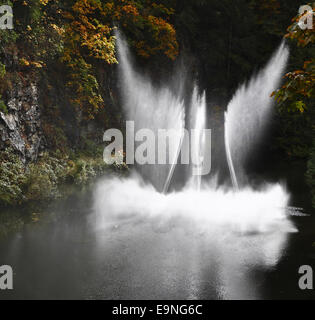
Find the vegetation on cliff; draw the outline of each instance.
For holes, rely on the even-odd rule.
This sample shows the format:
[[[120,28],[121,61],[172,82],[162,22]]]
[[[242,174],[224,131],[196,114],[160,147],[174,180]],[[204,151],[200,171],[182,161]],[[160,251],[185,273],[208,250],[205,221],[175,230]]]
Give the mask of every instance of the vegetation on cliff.
[[[102,174],[116,171],[123,174],[127,169],[126,165],[116,166],[118,165],[109,166],[105,164],[100,154],[89,154],[85,152],[77,155],[64,156],[60,152],[56,152],[52,155],[47,152],[43,152],[35,163],[24,164],[11,148],[8,148],[4,151],[0,152],[0,159],[1,163],[0,172],[0,205],[20,205],[26,202],[31,202],[39,204],[44,204],[50,200],[57,199],[65,195],[65,186],[74,185],[81,187],[86,185],[91,181]]]

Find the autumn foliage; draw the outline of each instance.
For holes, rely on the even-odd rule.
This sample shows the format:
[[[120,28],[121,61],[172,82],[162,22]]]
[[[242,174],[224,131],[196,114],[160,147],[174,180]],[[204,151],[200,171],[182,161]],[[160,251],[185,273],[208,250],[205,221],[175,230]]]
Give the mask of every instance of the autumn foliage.
[[[296,111],[303,112],[310,107],[314,103],[315,93],[314,95],[315,79],[315,60],[314,56],[310,56],[307,60],[305,60],[301,68],[294,71],[289,72],[285,75],[286,81],[282,88],[275,92],[273,94],[279,103],[287,106],[289,111]],[[307,13],[300,14],[293,18],[292,23],[288,28],[288,32],[285,37],[295,42],[298,47],[307,48],[315,45],[315,27],[313,22],[313,28],[308,28],[302,29],[300,26]]]
[[[178,47],[175,30],[168,21],[174,10],[151,1],[117,0],[113,1],[83,0],[77,1],[69,1],[67,8],[62,12],[65,20],[65,28],[64,49],[62,60],[72,71],[67,85],[74,89],[75,95],[71,102],[80,107],[91,119],[105,104],[99,92],[99,85],[93,71],[93,61],[98,60],[108,65],[118,63],[115,51],[115,42],[114,29],[118,26],[126,33],[131,44],[139,55],[145,58],[158,54],[163,54],[174,60],[178,53]]]
[[[24,50],[20,50],[17,54],[21,70],[29,70],[46,68],[58,61],[63,65],[64,74],[69,102],[77,113],[82,115],[86,118],[93,118],[102,110],[106,109],[96,71],[99,67],[104,68],[118,63],[116,54],[115,29],[119,28],[126,36],[130,45],[138,56],[144,59],[157,55],[163,55],[169,59],[174,60],[178,54],[178,46],[175,29],[171,23],[174,10],[159,0],[153,1],[147,0],[28,0],[12,0],[15,12],[15,29],[10,33],[0,32],[0,41],[6,44],[6,51],[11,46],[13,51],[22,46],[14,46],[14,41],[18,40],[23,44]]]

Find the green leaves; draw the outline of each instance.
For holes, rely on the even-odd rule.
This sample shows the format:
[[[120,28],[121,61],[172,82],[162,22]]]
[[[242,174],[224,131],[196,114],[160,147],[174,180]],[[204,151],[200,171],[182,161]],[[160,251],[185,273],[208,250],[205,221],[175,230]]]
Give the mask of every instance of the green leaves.
[[[8,110],[6,104],[4,102],[1,98],[2,97],[0,94],[0,111],[4,113],[5,114],[9,113],[8,112]]]
[[[278,103],[280,108],[283,109],[287,108],[288,112],[296,111],[303,112],[307,109],[311,108],[314,103],[315,95],[314,97],[315,77],[315,58],[305,61],[302,69],[287,73],[285,77],[287,80],[285,84],[282,87],[272,94],[275,98]]]
[[[305,103],[302,101],[296,101],[294,104],[295,108],[301,112],[302,113],[303,113],[306,107]]]
[[[1,79],[5,76],[6,72],[6,70],[5,65],[0,62],[0,79]]]

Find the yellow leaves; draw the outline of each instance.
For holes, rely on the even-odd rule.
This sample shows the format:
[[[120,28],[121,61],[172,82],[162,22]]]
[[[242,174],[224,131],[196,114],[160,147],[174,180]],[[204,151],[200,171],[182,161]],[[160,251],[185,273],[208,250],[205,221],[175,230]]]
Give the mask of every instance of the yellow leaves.
[[[171,59],[175,59],[178,54],[178,46],[175,29],[166,19],[151,13],[154,12],[163,16],[168,16],[174,13],[174,10],[161,4],[157,4],[152,1],[148,1],[145,5],[141,5],[137,2],[133,0],[105,1],[102,2],[94,0],[77,0],[72,8],[72,12],[64,14],[70,21],[66,31],[68,35],[68,41],[72,48],[75,44],[79,47],[88,49],[89,56],[103,60],[110,65],[118,62],[115,56],[115,39],[112,35],[113,31],[112,21],[118,21],[121,27],[128,29],[132,33],[139,35],[138,30],[146,29],[151,34],[152,40],[135,39],[136,48],[139,55],[147,58],[162,52]],[[69,60],[69,56],[64,60]]]
[[[72,100],[73,103],[91,117],[103,107],[104,102],[99,93],[98,84],[93,67],[85,61],[91,61],[90,57],[101,60],[110,65],[118,63],[115,53],[114,23],[118,22],[122,29],[126,28],[134,44],[139,55],[146,58],[162,53],[174,60],[178,53],[178,46],[175,29],[167,20],[168,16],[173,14],[174,10],[149,0],[145,2],[132,0],[76,0],[70,10],[63,12],[63,17],[67,19],[64,29],[52,24],[51,26],[58,34],[63,35],[63,55],[60,61],[65,62],[71,73],[66,86],[71,88],[75,94]]]
[[[81,44],[82,46],[86,46],[90,51],[90,56],[106,61],[108,64],[112,64],[117,63],[117,61],[113,53],[114,53],[115,45],[115,38],[112,36],[107,38],[104,34],[102,34],[98,33],[88,38],[83,42]]]
[[[100,22],[94,17],[100,15],[106,15],[107,10],[110,10],[113,4],[109,3],[104,7],[106,12],[103,11],[102,5],[99,1],[91,0],[78,0],[72,7],[73,12],[65,15],[71,20],[66,30],[67,36],[66,46],[71,47],[72,51],[76,46],[79,52],[81,48],[88,48],[89,55],[95,58],[103,60],[110,64],[117,63],[114,50],[115,46],[114,39],[111,35],[112,29],[109,25]],[[71,61],[71,53],[65,51],[64,61]]]
[[[25,66],[29,66],[30,64],[30,62],[24,58],[21,58],[19,61],[20,65]]]
[[[114,3],[110,2],[109,2],[105,4],[104,5],[104,9],[103,7],[102,15],[106,15],[105,16],[112,12],[114,8]]]
[[[40,4],[43,4],[41,5],[46,6],[48,4],[49,0],[39,0]]]
[[[31,62],[31,65],[37,68],[42,68],[44,64],[43,62],[39,62],[33,61],[35,62]]]
[[[23,66],[27,67],[32,66],[36,68],[41,68],[46,65],[45,64],[43,61],[29,61],[25,58],[21,58],[19,61],[19,63],[22,67]]]
[[[51,24],[50,26],[56,31],[58,35],[63,36],[65,32],[65,29],[62,27],[60,27],[55,24]]]
[[[70,60],[67,65],[71,70],[69,81],[66,83],[67,87],[71,88],[74,93],[74,97],[70,99],[72,104],[77,108],[81,109],[88,118],[93,118],[96,113],[103,107],[103,100],[99,93],[99,86],[97,80],[94,75],[92,65],[86,62],[86,60],[78,53],[76,54],[72,52],[68,55],[70,55]]]
[[[295,103],[295,107],[300,113],[304,113],[304,112],[306,108],[306,105],[302,102],[304,101],[298,101]]]
[[[92,0],[78,0],[80,1],[76,1],[72,8],[75,13],[83,15],[86,15],[94,13],[97,10],[101,10],[101,5],[98,1]]]

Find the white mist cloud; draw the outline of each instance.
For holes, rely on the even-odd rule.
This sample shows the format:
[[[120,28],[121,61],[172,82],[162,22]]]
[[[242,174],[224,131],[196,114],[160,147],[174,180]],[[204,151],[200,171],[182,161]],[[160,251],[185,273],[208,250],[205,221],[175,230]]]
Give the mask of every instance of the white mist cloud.
[[[95,197],[95,209],[99,226],[104,226],[109,223],[127,220],[135,217],[143,219],[158,218],[166,223],[176,218],[180,225],[193,224],[203,229],[215,226],[225,226],[232,231],[248,233],[249,232],[292,231],[294,230],[286,214],[289,197],[283,186],[279,184],[265,186],[263,190],[255,190],[248,188],[237,191],[227,190],[204,186],[200,191],[185,187],[182,191],[166,194],[162,194],[156,191],[152,185],[144,183],[137,175],[130,178],[121,179],[117,178],[105,179],[96,186]]]

